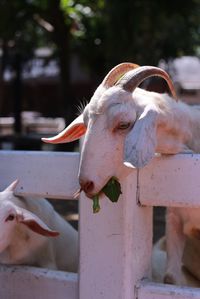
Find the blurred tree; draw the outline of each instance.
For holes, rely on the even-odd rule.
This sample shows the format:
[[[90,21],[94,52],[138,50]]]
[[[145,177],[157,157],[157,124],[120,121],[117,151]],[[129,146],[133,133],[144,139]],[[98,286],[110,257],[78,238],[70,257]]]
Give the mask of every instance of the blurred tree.
[[[8,1],[1,0],[0,5],[0,10],[1,14],[0,21],[0,38],[2,49],[2,53],[0,77],[1,81],[2,89],[3,91],[3,73],[6,67],[11,67],[13,74],[13,92],[14,104],[13,106],[15,118],[15,132],[20,134],[21,128],[21,119],[20,115],[21,105],[21,72],[22,66],[25,61],[30,58],[33,52],[36,32],[34,26],[28,21],[31,17],[32,11],[26,7],[25,3],[22,1],[6,2]]]
[[[1,78],[6,66],[11,65],[13,68],[16,64],[15,61],[16,61],[15,56],[20,57],[22,63],[34,56],[33,55],[35,49],[41,46],[45,46],[55,50],[58,60],[60,68],[60,81],[62,101],[62,106],[63,116],[67,117],[69,121],[73,117],[71,109],[73,106],[69,96],[69,72],[70,50],[70,46],[72,34],[70,32],[73,23],[73,19],[70,14],[75,9],[71,9],[70,1],[65,1],[53,0],[49,1],[43,0],[28,0],[24,1],[18,0],[8,2],[3,0],[0,0],[0,40],[3,52],[1,68]],[[63,2],[68,2],[68,6],[63,6]]]
[[[173,0],[175,1],[159,0],[150,1],[144,0],[129,0],[125,1],[115,0],[109,0],[106,5],[107,25],[107,56],[109,65],[113,65],[121,61],[134,61],[140,64],[151,64],[156,65],[161,58],[168,59],[185,54],[195,54],[196,49],[200,44],[200,0]]]
[[[28,0],[24,1],[18,0],[8,2],[5,0],[0,0],[0,38],[3,51],[3,55],[1,69],[1,77],[7,64],[14,66],[13,61],[15,61],[14,55],[20,56],[22,63],[33,56],[34,50],[40,46],[48,46],[55,50],[55,54],[58,59],[60,70],[60,82],[62,99],[62,115],[66,117],[68,121],[72,120],[74,112],[73,97],[70,93],[69,85],[70,81],[69,70],[70,72],[70,56],[73,50],[81,57],[85,63],[86,69],[99,68],[103,71],[105,66],[101,62],[103,58],[104,50],[100,45],[103,38],[104,28],[103,16],[101,12],[104,6],[104,0],[93,1],[83,0],[79,1],[67,0]]]
[[[60,70],[60,81],[62,100],[62,116],[66,117],[68,121],[71,121],[73,117],[73,105],[72,98],[69,93],[69,87],[70,77],[69,73],[70,67],[70,50],[71,36],[70,32],[72,24],[72,19],[69,14],[71,6],[68,0],[65,7],[69,8],[69,10],[65,9],[64,11],[63,1],[57,0],[50,0],[52,1],[45,0],[41,1],[39,0],[35,0],[31,2],[35,8],[35,13],[33,17],[37,24],[47,31],[50,39],[56,47],[57,54]]]
[[[107,18],[105,14],[106,1],[104,0],[89,1],[87,0],[74,1],[75,5],[77,18],[76,18],[78,26],[74,32],[74,37],[72,45],[74,50],[81,58],[81,60],[86,69],[90,74],[94,81],[98,81],[105,74],[106,64],[106,41],[107,33],[106,35],[107,27],[106,29],[107,24],[106,22]]]
[[[62,106],[63,115],[70,121],[73,116],[73,98],[69,91],[70,76],[69,69],[71,54],[76,52],[93,79],[99,80],[110,67],[122,61],[133,61],[140,64],[157,64],[160,58],[168,59],[185,54],[194,54],[200,43],[200,0],[176,0],[172,1],[162,0],[149,1],[145,0],[128,0],[124,1],[118,0],[49,0],[18,0],[12,1],[0,0],[0,38],[3,50],[2,71],[12,55],[7,56],[9,51],[21,56],[22,63],[33,55],[34,50],[39,46],[47,46],[54,49],[60,65],[61,87],[63,97]]]

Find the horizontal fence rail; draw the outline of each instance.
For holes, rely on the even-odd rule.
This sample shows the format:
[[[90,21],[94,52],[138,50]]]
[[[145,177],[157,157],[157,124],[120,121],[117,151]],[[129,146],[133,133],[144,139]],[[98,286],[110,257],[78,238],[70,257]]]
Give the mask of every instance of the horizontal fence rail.
[[[145,206],[159,206],[194,207],[200,207],[200,154],[181,154],[179,155],[171,155],[159,157],[155,158],[150,164],[139,171],[139,199],[141,204]]]
[[[77,274],[70,273],[66,273],[61,271],[56,271],[45,269],[41,269],[32,267],[20,266],[4,266],[0,265],[0,299],[56,299],[78,299],[78,278]]]
[[[38,197],[68,199],[72,199],[74,194],[78,190],[79,186],[77,176],[78,172],[79,158],[79,153],[46,152],[16,151],[0,151],[0,189],[2,190],[6,187],[13,181],[18,178],[20,183],[17,186],[15,194],[23,196],[29,195]]]
[[[198,288],[184,287],[180,287],[171,285],[157,284],[159,283],[144,282],[139,285],[136,289],[136,298],[139,299],[200,299],[200,291]]]

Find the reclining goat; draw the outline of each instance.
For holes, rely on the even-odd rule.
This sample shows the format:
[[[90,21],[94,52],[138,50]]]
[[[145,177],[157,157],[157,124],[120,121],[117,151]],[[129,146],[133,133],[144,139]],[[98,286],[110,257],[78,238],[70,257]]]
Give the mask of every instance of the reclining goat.
[[[14,181],[11,185],[7,187],[4,191],[0,193],[0,263],[5,264],[15,264],[35,266],[72,272],[76,272],[78,267],[78,233],[72,226],[59,216],[59,215],[48,201],[44,199],[36,199],[25,197],[18,197],[13,194],[18,181]]]

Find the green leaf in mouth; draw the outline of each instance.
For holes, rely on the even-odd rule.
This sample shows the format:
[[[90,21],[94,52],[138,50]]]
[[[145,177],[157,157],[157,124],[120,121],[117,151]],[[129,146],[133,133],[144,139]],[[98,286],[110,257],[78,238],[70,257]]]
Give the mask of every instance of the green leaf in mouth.
[[[93,197],[93,213],[97,213],[100,211],[99,196],[102,191],[106,196],[107,196],[109,200],[113,202],[117,202],[119,198],[120,194],[122,194],[121,187],[121,186],[117,178],[113,177],[112,177],[102,189],[99,193],[94,196]]]
[[[99,198],[99,194],[98,194],[94,196],[93,199],[93,213],[98,213],[100,210]]]
[[[122,193],[121,188],[121,186],[118,180],[114,177],[112,177],[103,188],[102,191],[110,200],[110,201],[115,202],[117,202],[119,198],[119,197]]]

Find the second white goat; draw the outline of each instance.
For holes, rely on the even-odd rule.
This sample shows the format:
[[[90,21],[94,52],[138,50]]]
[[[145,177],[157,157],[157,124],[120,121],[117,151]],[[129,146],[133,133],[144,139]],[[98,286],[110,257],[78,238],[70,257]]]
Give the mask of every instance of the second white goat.
[[[0,194],[0,263],[5,264],[25,265],[34,266],[58,270],[62,270],[72,272],[77,272],[78,264],[78,232],[58,214],[47,200],[43,199],[36,199],[25,197],[18,197],[14,195],[14,190],[17,184],[16,180]]]

